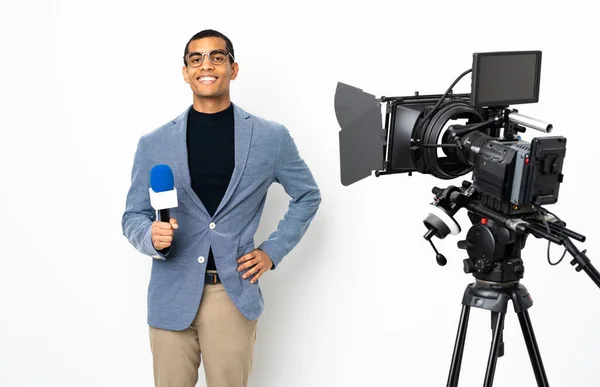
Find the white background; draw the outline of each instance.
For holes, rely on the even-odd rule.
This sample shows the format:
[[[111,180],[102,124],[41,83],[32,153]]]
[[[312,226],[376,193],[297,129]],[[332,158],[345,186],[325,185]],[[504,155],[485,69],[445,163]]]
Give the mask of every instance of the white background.
[[[220,30],[232,39],[241,73],[232,86],[232,100],[254,114],[286,124],[322,189],[323,205],[305,237],[277,271],[266,274],[261,282],[267,306],[261,320],[250,386],[271,387],[445,386],[465,286],[473,280],[462,271],[463,254],[452,237],[437,243],[450,262],[440,268],[422,235],[432,187],[460,183],[465,177],[448,183],[425,175],[372,177],[345,188],[339,180],[338,126],[332,105],[338,80],[379,96],[442,93],[459,74],[470,67],[473,52],[536,49],[543,51],[540,103],[518,106],[519,112],[553,123],[556,134],[569,138],[559,203],[550,208],[588,238],[589,257],[600,267],[596,198],[598,60],[596,45],[600,30],[593,8],[577,1],[531,4],[520,2],[312,2],[159,2],[101,1],[28,1],[3,3],[0,9],[1,68],[0,75],[0,212],[1,259],[0,274],[0,387],[40,386],[152,386],[152,372],[145,304],[151,258],[140,255],[122,235],[120,225],[137,138],[181,113],[191,102],[191,92],[181,75],[181,57],[188,38],[205,27]],[[534,305],[530,312],[551,386],[597,387],[600,352],[600,289],[568,264],[569,256],[556,268],[547,264],[545,242],[531,237],[523,254],[527,265],[524,283],[533,295]],[[506,356],[498,361],[495,386],[535,386],[535,382],[519,326],[511,305],[505,328]],[[481,386],[491,339],[489,312],[472,309],[460,386]],[[256,241],[261,241],[271,233],[287,207],[287,198],[280,186],[272,186]],[[470,81],[463,78],[454,91],[469,92]],[[465,236],[468,225],[465,211],[458,215]],[[552,258],[556,260],[563,250],[553,245]],[[529,141],[537,132],[528,132],[524,138]]]

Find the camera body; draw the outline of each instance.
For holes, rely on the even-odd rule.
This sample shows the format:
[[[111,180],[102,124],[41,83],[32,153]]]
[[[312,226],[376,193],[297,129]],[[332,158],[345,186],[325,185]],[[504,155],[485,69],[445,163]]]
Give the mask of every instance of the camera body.
[[[434,114],[434,104],[443,96],[405,97],[389,102],[386,124],[387,141],[383,147],[387,157],[378,175],[419,172],[447,180],[456,178],[471,172],[474,187],[481,195],[482,202],[488,207],[506,214],[530,213],[534,206],[553,204],[558,201],[559,187],[563,180],[562,168],[566,152],[566,137],[558,136],[533,138],[531,143],[522,140],[518,134],[526,131],[526,127],[514,121],[525,121],[523,116],[517,110],[506,107],[485,107],[476,109],[466,101],[464,95],[448,96]],[[549,133],[552,129],[551,125],[530,118],[534,129]],[[466,125],[445,126],[451,120],[466,120]]]
[[[464,146],[468,151],[469,162],[473,167],[472,179],[475,190],[480,193],[480,199],[482,204],[499,212],[509,215],[531,213],[536,207],[557,203],[560,185],[563,180],[562,168],[566,150],[566,138],[560,136],[535,138],[529,143],[518,138],[507,140],[492,138],[480,132],[473,132],[463,138]]]

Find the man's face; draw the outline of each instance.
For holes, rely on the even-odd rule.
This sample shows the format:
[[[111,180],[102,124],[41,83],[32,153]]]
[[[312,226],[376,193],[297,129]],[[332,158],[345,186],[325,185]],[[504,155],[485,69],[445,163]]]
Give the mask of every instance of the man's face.
[[[225,98],[229,98],[229,91],[230,81],[236,78],[238,70],[238,63],[232,63],[231,55],[225,54],[225,60],[219,64],[222,55],[213,55],[212,60],[218,64],[211,62],[209,55],[194,55],[194,53],[209,53],[214,50],[221,50],[227,53],[225,40],[217,37],[207,37],[190,42],[188,48],[188,65],[183,67],[182,71],[184,79],[190,86],[194,94],[194,98],[209,98],[214,99]]]

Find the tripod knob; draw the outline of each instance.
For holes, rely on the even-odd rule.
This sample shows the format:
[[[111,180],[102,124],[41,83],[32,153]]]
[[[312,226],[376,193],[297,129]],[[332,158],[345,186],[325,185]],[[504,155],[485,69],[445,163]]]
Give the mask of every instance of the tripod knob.
[[[491,270],[492,266],[491,262],[486,258],[481,258],[476,261],[475,265],[477,272],[488,272]]]
[[[521,275],[524,274],[525,269],[524,266],[525,265],[516,265],[514,268],[514,272]]]
[[[467,274],[474,273],[476,270],[475,265],[471,259],[466,259],[464,260],[463,261],[463,269],[466,275]]]
[[[458,242],[457,245],[459,249],[463,249],[465,250],[475,247],[467,240],[462,240]]]
[[[577,259],[574,259],[569,263],[573,266],[577,265],[578,263]],[[578,272],[580,272],[583,268],[580,266],[578,266],[574,269]],[[584,257],[587,252],[587,249],[586,249],[581,252],[581,253]]]

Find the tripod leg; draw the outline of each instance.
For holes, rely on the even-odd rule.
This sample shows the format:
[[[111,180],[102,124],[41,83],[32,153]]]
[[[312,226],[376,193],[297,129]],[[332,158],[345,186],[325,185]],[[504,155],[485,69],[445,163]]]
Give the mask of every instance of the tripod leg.
[[[458,383],[464,348],[470,312],[470,306],[466,305],[463,305],[460,318],[459,326],[456,339],[452,360],[450,371],[447,384],[447,387],[458,387]]]
[[[492,387],[501,341],[502,334],[504,326],[505,313],[496,313],[495,320],[493,324],[494,328],[493,334],[493,338],[489,356],[488,363],[485,376],[484,387]]]
[[[503,330],[500,335],[500,344],[498,352],[498,357],[503,357],[504,353]],[[496,328],[496,324],[498,312],[492,312],[491,315],[491,327],[493,333]]]
[[[548,387],[549,385],[542,361],[541,356],[535,337],[531,321],[527,310],[523,310],[521,313],[517,313],[524,337],[535,376],[538,386],[539,387]]]

